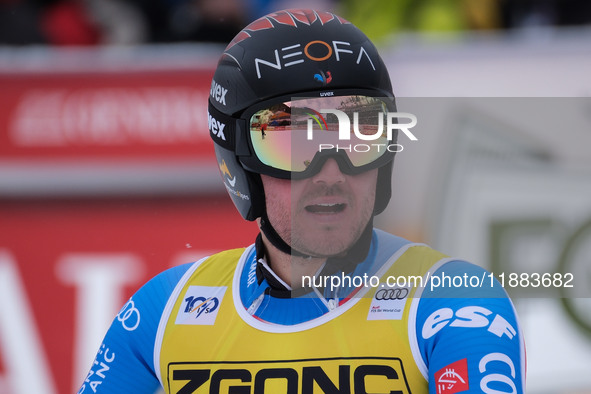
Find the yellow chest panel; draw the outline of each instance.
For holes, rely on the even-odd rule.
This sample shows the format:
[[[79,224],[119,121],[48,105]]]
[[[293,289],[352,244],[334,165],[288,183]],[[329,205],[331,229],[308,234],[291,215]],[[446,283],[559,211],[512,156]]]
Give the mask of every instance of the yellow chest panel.
[[[409,320],[415,287],[408,287],[390,295],[398,300],[382,301],[386,293],[376,293],[379,288],[368,288],[367,294],[350,300],[319,318],[307,323],[291,326],[282,326],[260,321],[248,314],[239,299],[235,275],[240,275],[247,253],[240,249],[214,255],[190,270],[169,301],[169,316],[163,319],[159,333],[161,344],[157,361],[160,366],[161,380],[167,393],[269,393],[273,394],[356,393],[428,393],[427,382],[415,363],[409,339]],[[404,276],[423,276],[434,264],[445,256],[424,246],[414,246],[406,250],[393,264],[387,263],[381,278]],[[397,318],[378,317],[388,307]]]

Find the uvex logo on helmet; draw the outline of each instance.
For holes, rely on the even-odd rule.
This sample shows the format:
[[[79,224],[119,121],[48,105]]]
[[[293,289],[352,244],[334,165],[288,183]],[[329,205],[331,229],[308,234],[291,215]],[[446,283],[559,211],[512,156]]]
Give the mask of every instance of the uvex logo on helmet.
[[[224,133],[224,129],[227,125],[215,119],[208,111],[208,126],[211,133],[226,142],[226,138]]]
[[[212,80],[210,91],[210,96],[216,101],[221,104],[226,105],[226,95],[228,91],[229,90],[225,88],[214,80]]]

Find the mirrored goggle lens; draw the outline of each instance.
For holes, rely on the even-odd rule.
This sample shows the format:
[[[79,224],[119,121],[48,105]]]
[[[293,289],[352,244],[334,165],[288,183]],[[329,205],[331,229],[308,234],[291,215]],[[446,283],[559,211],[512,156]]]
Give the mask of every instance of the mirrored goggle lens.
[[[250,119],[250,138],[256,155],[263,164],[278,169],[293,172],[304,172],[319,152],[345,152],[354,167],[362,167],[375,161],[392,149],[387,126],[387,113],[393,106],[391,99],[352,95],[331,97],[298,99],[273,105],[256,112]]]

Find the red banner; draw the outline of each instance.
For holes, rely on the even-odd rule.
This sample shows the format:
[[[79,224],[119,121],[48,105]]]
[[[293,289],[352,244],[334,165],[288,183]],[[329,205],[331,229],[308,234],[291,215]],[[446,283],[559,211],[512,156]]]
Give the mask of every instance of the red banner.
[[[7,159],[24,159],[33,160],[53,158],[121,158],[126,159],[174,157],[178,158],[213,157],[207,126],[207,102],[213,69],[198,69],[194,70],[165,70],[161,71],[45,73],[0,74],[0,157]]]

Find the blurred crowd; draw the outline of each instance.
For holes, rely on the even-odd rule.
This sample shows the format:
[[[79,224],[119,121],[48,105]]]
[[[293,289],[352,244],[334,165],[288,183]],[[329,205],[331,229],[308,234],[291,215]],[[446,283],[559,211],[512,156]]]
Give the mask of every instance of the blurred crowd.
[[[591,1],[587,0],[338,0],[101,0],[0,0],[0,45],[23,45],[38,44],[61,45],[125,45],[149,43],[196,42],[228,42],[247,23],[271,11],[279,9],[312,7],[335,11],[356,24],[374,40],[397,31],[437,31],[513,29],[543,26],[571,26],[591,23]]]

